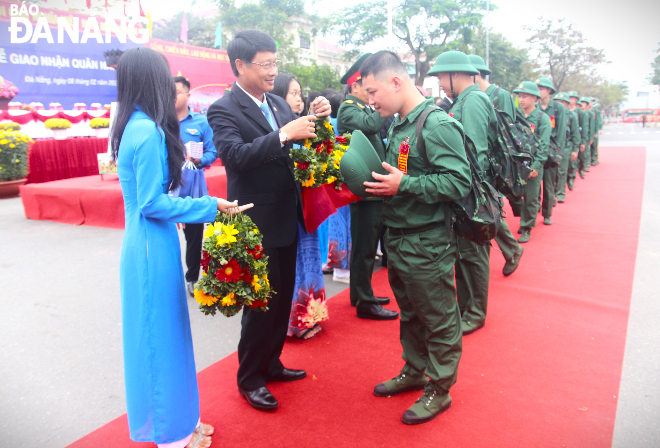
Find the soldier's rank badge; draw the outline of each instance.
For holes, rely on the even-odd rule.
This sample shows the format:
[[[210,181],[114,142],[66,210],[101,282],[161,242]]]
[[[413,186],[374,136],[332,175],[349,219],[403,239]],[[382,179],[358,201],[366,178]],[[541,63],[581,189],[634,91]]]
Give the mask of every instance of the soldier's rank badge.
[[[407,175],[407,164],[409,153],[410,148],[409,143],[409,137],[406,137],[402,142],[399,148],[398,165],[398,169]]]

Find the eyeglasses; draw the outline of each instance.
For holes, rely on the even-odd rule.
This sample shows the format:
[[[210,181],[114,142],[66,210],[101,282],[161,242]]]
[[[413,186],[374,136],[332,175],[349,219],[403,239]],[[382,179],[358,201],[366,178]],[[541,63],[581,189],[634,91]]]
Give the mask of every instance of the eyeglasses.
[[[254,62],[246,62],[249,64],[253,64],[258,65],[266,69],[266,70],[270,70],[272,68],[277,68],[279,61],[277,61],[275,62],[260,63]]]

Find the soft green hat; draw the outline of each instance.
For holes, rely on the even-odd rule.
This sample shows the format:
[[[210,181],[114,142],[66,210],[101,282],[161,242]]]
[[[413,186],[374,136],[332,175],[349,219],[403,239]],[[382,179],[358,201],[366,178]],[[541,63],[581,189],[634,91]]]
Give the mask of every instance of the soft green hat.
[[[564,92],[560,92],[553,98],[556,100],[564,101],[568,103],[570,103],[570,97],[568,93]]]
[[[353,77],[353,75],[357,74],[357,79],[351,81],[350,85],[357,80],[361,79],[359,72],[361,66],[368,57],[372,55],[372,53],[366,53],[359,58],[348,70],[341,79],[340,83],[345,85],[348,84],[349,79]]]
[[[588,103],[590,102],[590,98],[588,97],[581,97],[579,101],[582,102]]]
[[[472,55],[468,55],[469,60],[473,67],[481,72],[483,72],[487,74],[491,74],[492,72],[488,68],[485,63],[485,62],[482,57],[479,56],[474,54],[470,54]]]
[[[538,78],[535,82],[537,85],[551,89],[551,94],[555,94],[556,93],[556,89],[555,89],[553,84],[552,81],[547,78]]]
[[[371,172],[376,172],[385,175],[388,173],[382,166],[382,162],[372,144],[360,130],[357,130],[352,133],[351,141],[348,149],[342,157],[340,163],[340,171],[344,182],[352,193],[360,197],[366,197],[373,195],[366,192],[364,181],[375,182]]]
[[[453,50],[445,52],[438,56],[432,69],[428,73],[428,75],[437,75],[438,73],[459,72],[467,73],[471,75],[477,75],[481,73],[472,65],[467,55],[462,52]]]
[[[573,98],[574,97],[579,99],[579,96],[577,92],[575,91],[571,91],[569,92],[568,93],[570,98]]]
[[[517,88],[513,90],[513,93],[524,93],[536,96],[537,98],[541,98],[538,88],[537,84],[533,82],[529,81],[523,81]]]

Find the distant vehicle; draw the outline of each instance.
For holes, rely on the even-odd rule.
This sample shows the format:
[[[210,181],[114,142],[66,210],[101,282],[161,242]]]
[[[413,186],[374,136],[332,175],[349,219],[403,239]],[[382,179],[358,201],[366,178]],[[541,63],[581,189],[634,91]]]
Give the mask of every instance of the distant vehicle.
[[[646,122],[660,122],[660,109],[654,109],[648,108],[644,109],[640,108],[634,109],[627,109],[622,112],[622,121],[625,123],[642,123],[642,117],[646,115]]]

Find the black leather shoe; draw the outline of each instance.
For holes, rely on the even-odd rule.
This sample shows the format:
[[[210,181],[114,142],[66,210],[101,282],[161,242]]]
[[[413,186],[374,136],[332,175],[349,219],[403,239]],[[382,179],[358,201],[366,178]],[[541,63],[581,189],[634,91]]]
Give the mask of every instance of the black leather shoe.
[[[378,320],[393,320],[398,318],[399,314],[398,312],[392,311],[382,307],[383,306],[374,304],[369,306],[366,310],[362,311],[358,310],[357,315],[358,318]]]
[[[298,370],[288,369],[284,368],[282,372],[276,375],[268,376],[267,381],[289,382],[296,381],[302,379],[306,377],[306,372],[303,370]]]
[[[248,402],[251,406],[257,409],[262,410],[272,410],[278,408],[278,402],[268,389],[264,386],[257,389],[253,391],[247,391],[239,387],[239,392]]]
[[[187,291],[191,297],[194,297],[194,283],[196,282],[188,281],[186,283],[186,287]]]
[[[376,301],[381,305],[386,305],[390,303],[390,298],[386,297],[381,297],[375,296]],[[356,307],[356,303],[351,302],[351,306],[354,307]]]

